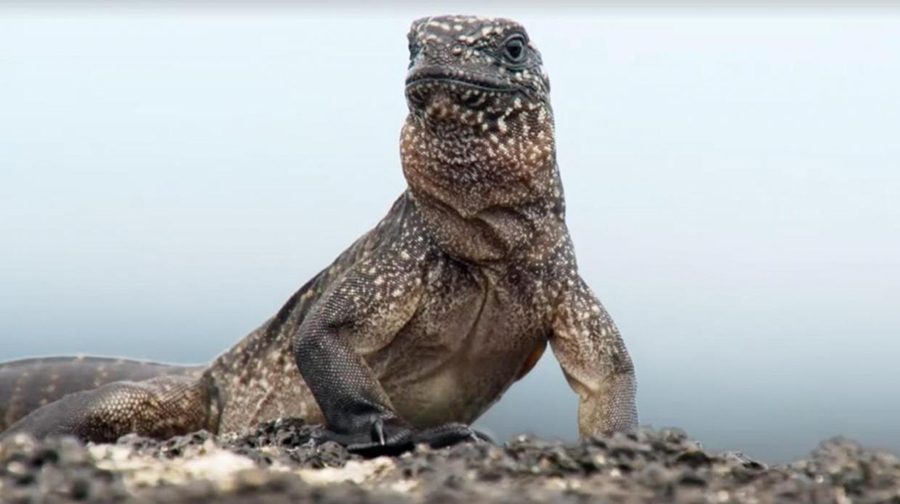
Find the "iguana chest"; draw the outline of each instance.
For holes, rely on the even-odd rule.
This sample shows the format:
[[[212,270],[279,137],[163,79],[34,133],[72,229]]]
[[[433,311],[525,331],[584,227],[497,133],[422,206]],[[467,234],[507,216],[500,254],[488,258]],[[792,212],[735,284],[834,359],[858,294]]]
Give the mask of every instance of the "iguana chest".
[[[412,319],[395,335],[387,346],[363,355],[390,398],[397,412],[415,425],[423,427],[454,421],[470,423],[490,407],[510,385],[533,365],[543,352],[549,330],[548,315],[540,308],[550,305],[534,275],[512,274],[493,278],[452,267],[437,267],[427,280],[422,302]],[[296,415],[314,423],[324,421],[314,398],[300,375],[291,353],[291,330],[284,329],[268,342],[265,324],[216,361],[209,370],[225,398],[219,431],[238,431],[261,421]],[[366,347],[365,341],[358,341],[358,347]]]
[[[421,307],[390,345],[367,359],[391,398],[394,406],[403,417],[421,428],[450,421],[471,422],[483,413],[537,359],[544,348],[548,331],[547,316],[536,307],[539,294],[534,284],[519,282],[514,278],[504,277],[493,278],[450,271],[433,279]]]

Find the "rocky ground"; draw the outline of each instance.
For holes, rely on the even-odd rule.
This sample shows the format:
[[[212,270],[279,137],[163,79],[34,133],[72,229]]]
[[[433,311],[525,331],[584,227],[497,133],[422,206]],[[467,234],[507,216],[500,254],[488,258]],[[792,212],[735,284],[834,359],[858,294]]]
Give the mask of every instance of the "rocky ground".
[[[805,460],[771,467],[735,453],[709,453],[679,430],[643,431],[571,445],[523,437],[504,445],[470,444],[439,450],[420,449],[399,457],[365,460],[330,442],[316,447],[309,442],[314,429],[299,421],[287,420],[263,424],[250,434],[218,438],[203,431],[161,442],[129,435],[113,445],[85,445],[68,438],[38,442],[22,437],[0,443],[0,502],[37,502],[108,501],[177,503],[191,501],[236,502],[466,502],[637,502],[868,503],[900,503],[900,459],[890,454],[864,449],[851,441],[836,439],[825,442]]]

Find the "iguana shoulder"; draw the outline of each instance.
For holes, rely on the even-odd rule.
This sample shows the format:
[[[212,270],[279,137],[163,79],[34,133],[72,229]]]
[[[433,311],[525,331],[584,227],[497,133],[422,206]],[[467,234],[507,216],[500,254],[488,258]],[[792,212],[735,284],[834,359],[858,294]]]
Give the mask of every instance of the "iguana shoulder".
[[[282,416],[300,416],[312,421],[322,421],[321,414],[314,399],[305,386],[291,355],[294,335],[313,306],[356,266],[396,245],[401,237],[417,219],[415,207],[408,193],[404,192],[394,203],[386,215],[377,225],[354,242],[329,265],[298,289],[277,313],[212,362],[207,372],[219,389],[219,397],[222,404],[222,423],[220,429],[224,431],[240,430],[261,420]],[[420,235],[419,241],[431,243],[426,235]]]

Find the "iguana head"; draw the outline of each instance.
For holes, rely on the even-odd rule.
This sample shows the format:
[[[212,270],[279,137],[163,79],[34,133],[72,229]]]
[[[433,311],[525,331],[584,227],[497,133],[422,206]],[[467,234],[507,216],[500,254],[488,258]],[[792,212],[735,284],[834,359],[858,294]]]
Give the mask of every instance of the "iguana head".
[[[401,136],[401,154],[405,176],[415,197],[458,219],[483,219],[489,212],[502,211],[519,212],[525,205],[560,208],[561,196],[555,164],[554,129],[549,97],[550,84],[543,68],[540,54],[521,25],[511,20],[466,16],[439,16],[414,21],[409,34],[410,63],[406,83],[406,95],[409,111]]]
[[[409,70],[406,81],[406,96],[412,113],[423,116],[427,120],[448,120],[488,129],[502,123],[499,119],[522,110],[536,110],[549,104],[549,81],[543,70],[540,54],[521,25],[511,20],[463,16],[440,16],[420,19],[414,22],[409,33]]]

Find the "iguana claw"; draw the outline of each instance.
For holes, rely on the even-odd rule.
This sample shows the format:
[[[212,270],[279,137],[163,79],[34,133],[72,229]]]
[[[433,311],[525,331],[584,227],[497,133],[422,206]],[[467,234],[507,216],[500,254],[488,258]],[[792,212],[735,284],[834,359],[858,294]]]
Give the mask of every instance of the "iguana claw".
[[[397,455],[413,449],[417,444],[424,444],[436,449],[450,446],[464,442],[494,442],[489,436],[460,423],[450,423],[427,429],[416,431],[404,421],[394,418],[378,418],[372,421],[369,434],[353,433],[342,433],[326,430],[317,442],[334,441],[344,446],[351,452],[368,458],[386,455]]]

